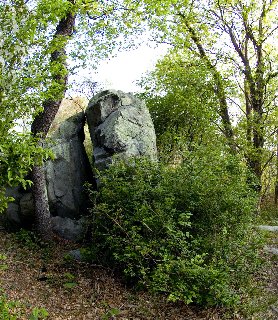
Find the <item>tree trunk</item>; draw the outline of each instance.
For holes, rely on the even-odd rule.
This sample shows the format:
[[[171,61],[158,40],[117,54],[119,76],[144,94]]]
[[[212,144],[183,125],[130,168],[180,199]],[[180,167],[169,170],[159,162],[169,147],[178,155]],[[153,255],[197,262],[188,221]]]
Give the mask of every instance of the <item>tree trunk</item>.
[[[34,166],[32,171],[31,176],[33,183],[33,191],[35,206],[35,223],[36,229],[39,234],[43,240],[48,241],[52,239],[51,217],[48,204],[48,197],[47,193],[45,175],[43,166]]]
[[[56,97],[50,100],[46,100],[43,104],[44,109],[42,113],[36,116],[32,124],[31,130],[34,136],[38,136],[40,140],[39,144],[43,144],[44,139],[45,139],[65,94],[68,77],[66,58],[66,46],[69,38],[73,32],[75,21],[75,15],[71,13],[71,7],[66,16],[59,21],[53,39],[56,40],[61,37],[60,44],[61,42],[61,47],[53,51],[51,55],[50,64],[59,64],[59,68],[54,68],[59,70],[52,74],[54,84],[57,83],[60,89]],[[49,241],[52,237],[51,218],[48,201],[44,168],[39,166],[34,166],[32,171],[33,191],[35,206],[35,226],[38,233],[39,233],[43,240]],[[76,0],[69,0],[70,3],[74,4]]]
[[[206,52],[202,44],[200,39],[195,31],[190,25],[186,18],[183,14],[179,13],[179,14],[184,20],[184,22],[190,34],[192,40],[196,46],[200,56],[206,64],[210,70],[212,74],[214,81],[215,87],[214,91],[216,95],[219,102],[219,106],[218,113],[221,119],[222,123],[224,136],[226,137],[229,146],[232,154],[235,154],[237,151],[230,115],[224,86],[223,85],[223,79],[220,73],[217,69],[215,65],[213,65]]]
[[[277,146],[276,153],[276,172],[275,187],[274,202],[277,207],[278,203],[278,130],[277,128],[276,135],[276,140],[277,138],[276,145]]]

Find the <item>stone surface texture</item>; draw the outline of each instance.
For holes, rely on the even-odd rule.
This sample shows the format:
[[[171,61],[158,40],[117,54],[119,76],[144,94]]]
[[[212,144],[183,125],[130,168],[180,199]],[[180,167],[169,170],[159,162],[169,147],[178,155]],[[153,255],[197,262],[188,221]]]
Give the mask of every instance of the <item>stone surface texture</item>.
[[[120,91],[106,90],[92,98],[85,112],[86,101],[81,99],[64,99],[49,131],[47,145],[53,152],[55,160],[48,160],[45,164],[46,181],[53,229],[58,235],[68,240],[77,241],[82,240],[87,231],[87,223],[85,218],[88,205],[84,188],[84,182],[89,181],[93,182],[93,176],[87,153],[90,152],[96,169],[102,169],[107,167],[115,156],[125,160],[134,156],[144,156],[157,161],[156,138],[154,128],[149,112],[144,103],[130,93],[126,94]],[[34,205],[31,190],[24,190],[20,187],[7,189],[7,195],[11,196],[16,200],[9,204],[6,214],[8,224],[13,228],[31,225],[34,220]],[[84,145],[85,134],[84,132],[86,116],[89,128],[86,140],[87,154]]]
[[[124,160],[135,156],[145,156],[155,161],[157,159],[156,138],[153,124],[148,110],[144,102],[140,100],[130,93],[124,93],[121,91],[107,90],[98,94],[90,100],[86,113],[90,133],[93,145],[93,162],[95,167],[100,170],[107,168],[112,162],[113,157],[117,157]]]
[[[79,218],[85,213],[87,205],[84,190],[84,183],[92,177],[91,169],[83,143],[85,137],[84,134],[85,114],[81,112],[63,121],[57,129],[51,136],[51,148],[55,156],[55,160],[46,162],[45,167],[48,194],[51,213],[57,216],[70,218],[74,219]]]
[[[76,242],[81,241],[83,240],[87,232],[87,225],[88,225],[85,219],[83,218],[76,220],[68,218],[64,218],[57,216],[53,217],[52,218],[52,225],[53,231],[61,237],[68,240]]]
[[[84,191],[84,183],[92,178],[92,170],[83,144],[85,136],[84,133],[85,115],[81,108],[85,108],[84,101],[64,99],[51,127],[48,137],[48,147],[52,149],[55,159],[49,160],[45,163],[45,169],[50,209],[53,219],[53,228],[59,235],[71,240],[79,240],[84,228],[81,216],[85,215],[87,207],[86,197]],[[21,187],[7,189],[7,195],[11,196],[16,200],[12,203],[10,203],[6,212],[6,219],[8,224],[11,229],[22,226],[26,226],[34,221],[34,209],[33,198],[30,190],[24,191]]]
[[[263,225],[259,225],[258,228],[262,230],[273,232],[278,232],[278,226],[273,226]]]

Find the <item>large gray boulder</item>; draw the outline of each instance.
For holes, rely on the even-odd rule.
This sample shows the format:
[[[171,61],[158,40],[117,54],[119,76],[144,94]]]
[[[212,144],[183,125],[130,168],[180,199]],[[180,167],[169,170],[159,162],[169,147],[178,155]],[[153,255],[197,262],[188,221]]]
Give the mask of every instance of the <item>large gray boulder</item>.
[[[87,204],[84,189],[84,185],[86,181],[90,180],[92,176],[89,162],[83,143],[85,137],[84,134],[85,114],[80,112],[63,121],[57,129],[51,136],[52,141],[51,148],[55,156],[54,160],[46,162],[45,167],[47,187],[50,209],[51,213],[56,216],[65,217],[73,219],[78,219],[86,212]]]
[[[88,227],[86,219],[87,200],[84,191],[84,182],[92,180],[92,170],[84,146],[84,136],[85,114],[82,110],[82,100],[72,105],[72,101],[66,100],[60,108],[50,131],[48,146],[52,149],[55,159],[45,162],[45,168],[47,187],[50,209],[52,216],[52,225],[55,232],[64,238],[75,241],[81,240],[86,233]],[[139,156],[149,157],[153,162],[157,160],[156,138],[153,124],[148,110],[143,102],[131,94],[127,94],[120,91],[106,90],[95,96],[90,102],[86,110],[86,115],[93,147],[93,161],[96,168],[101,170],[110,165],[115,157],[123,160]],[[6,216],[12,226],[24,226],[25,221],[32,222],[34,217],[34,209],[33,198],[30,190],[24,191],[20,187],[7,190],[7,194],[13,196],[15,201],[9,205]],[[87,151],[91,149],[87,145]]]
[[[94,165],[97,169],[101,170],[108,167],[112,163],[112,159],[116,156],[121,159],[127,159],[131,157],[141,156],[148,157],[153,161],[157,160],[156,137],[153,123],[145,103],[130,93],[124,93],[121,91],[107,90],[98,94],[91,99],[86,110],[86,115],[93,146],[93,159]]]
[[[47,187],[50,209],[52,216],[53,230],[62,236],[70,240],[77,241],[81,239],[84,234],[84,224],[81,216],[86,215],[87,205],[86,196],[84,190],[84,182],[92,180],[92,170],[83,143],[85,138],[84,134],[85,114],[78,106],[73,105],[68,99],[60,108],[56,116],[49,135],[48,147],[52,149],[54,156],[54,160],[48,160],[45,164],[45,168]],[[34,205],[31,190],[23,190],[22,187],[8,188],[6,194],[15,198],[14,202],[10,203],[6,212],[6,221],[8,226],[12,229],[30,225],[34,220]]]

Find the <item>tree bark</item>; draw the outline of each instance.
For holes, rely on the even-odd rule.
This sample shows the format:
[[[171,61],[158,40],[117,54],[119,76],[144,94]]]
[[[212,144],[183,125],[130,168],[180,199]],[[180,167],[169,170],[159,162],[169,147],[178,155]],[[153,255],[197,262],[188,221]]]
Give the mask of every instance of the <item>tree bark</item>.
[[[275,185],[274,198],[274,202],[277,207],[278,203],[278,130],[277,128],[276,135],[276,140],[277,138],[276,145],[276,174]]]
[[[34,200],[35,208],[35,224],[37,232],[39,233],[43,240],[51,240],[52,236],[51,217],[48,204],[48,197],[47,193],[45,175],[43,166],[34,166],[32,171],[33,189],[33,193],[35,201]]]
[[[262,165],[262,156],[264,144],[264,125],[263,121],[264,101],[264,94],[266,83],[264,76],[264,70],[263,43],[262,39],[264,38],[263,32],[263,20],[265,17],[266,4],[264,0],[258,24],[258,29],[259,35],[256,39],[251,27],[246,16],[242,14],[242,20],[245,32],[245,45],[242,47],[231,25],[228,24],[222,16],[222,20],[224,29],[229,36],[232,44],[235,50],[242,62],[243,66],[242,72],[243,72],[245,79],[244,87],[246,103],[247,137],[247,142],[251,142],[253,151],[247,154],[247,161],[249,168],[256,177],[257,181],[254,187],[257,191],[261,191]],[[256,67],[252,69],[247,52],[247,44],[249,40],[251,40],[256,57]],[[249,121],[252,116],[252,123]]]
[[[43,112],[36,116],[32,124],[31,130],[33,135],[40,138],[39,144],[42,145],[45,139],[65,94],[68,78],[66,59],[66,46],[69,38],[73,33],[75,22],[75,16],[70,8],[66,16],[60,20],[56,28],[56,31],[53,37],[53,40],[57,40],[60,36],[61,40],[61,47],[55,50],[51,53],[50,64],[60,64],[57,72],[52,74],[53,82],[59,85],[60,90],[56,97],[52,99],[44,101],[43,106]],[[35,224],[36,230],[43,240],[48,241],[52,239],[51,214],[50,215],[44,168],[41,166],[34,166],[31,175],[33,183],[33,193],[35,205]],[[74,4],[76,0],[69,0],[70,4]]]
[[[197,47],[200,56],[204,61],[208,67],[211,71],[214,81],[215,87],[214,91],[219,102],[219,108],[218,112],[221,119],[223,128],[223,132],[227,140],[232,154],[236,153],[237,149],[234,137],[234,134],[231,121],[225,90],[223,84],[223,80],[221,75],[218,71],[215,65],[214,66],[205,51],[200,39],[193,28],[191,27],[189,23],[184,16],[180,12],[180,15],[184,20],[186,26],[190,34],[192,40]]]

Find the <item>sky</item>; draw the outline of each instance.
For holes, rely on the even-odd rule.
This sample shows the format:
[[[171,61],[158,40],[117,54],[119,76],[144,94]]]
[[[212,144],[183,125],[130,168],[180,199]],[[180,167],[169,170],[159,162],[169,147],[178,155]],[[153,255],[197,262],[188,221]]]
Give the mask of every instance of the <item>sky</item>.
[[[107,84],[112,86],[115,89],[131,92],[140,90],[140,87],[136,83],[137,79],[139,81],[143,74],[153,69],[154,69],[156,61],[165,53],[165,48],[159,47],[155,48],[151,48],[146,45],[144,45],[139,48],[135,50],[128,52],[122,52],[117,55],[117,57],[107,60],[102,61],[98,69],[99,76],[100,81]]]
[[[79,81],[85,77],[97,82],[98,82],[103,89],[112,89],[121,90],[125,92],[138,92],[142,90],[136,81],[140,80],[143,75],[154,69],[157,61],[160,58],[167,52],[167,45],[162,45],[155,47],[150,47],[144,43],[139,48],[132,50],[123,52],[113,53],[113,57],[104,60],[100,62],[96,71],[91,70],[83,71],[78,75]]]

